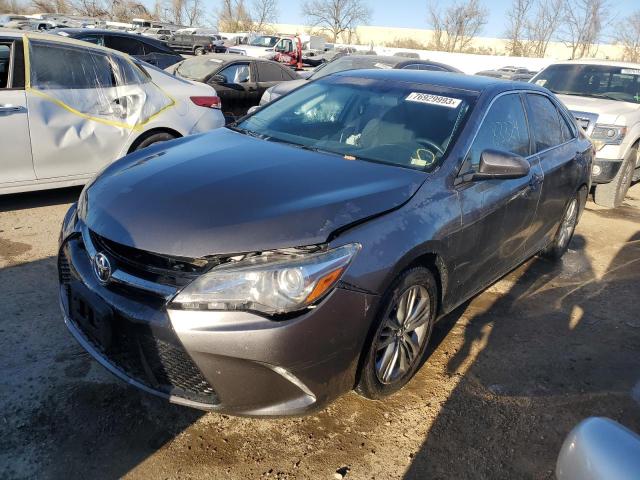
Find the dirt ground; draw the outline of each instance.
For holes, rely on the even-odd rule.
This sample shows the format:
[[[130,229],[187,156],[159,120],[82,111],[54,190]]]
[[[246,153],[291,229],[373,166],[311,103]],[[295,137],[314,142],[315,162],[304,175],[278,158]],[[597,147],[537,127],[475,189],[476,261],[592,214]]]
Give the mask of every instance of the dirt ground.
[[[608,416],[640,432],[640,184],[634,185],[623,207],[609,212],[589,203],[567,256],[558,264],[534,258],[439,323],[435,330],[429,361],[405,389],[383,402],[367,401],[350,392],[316,416],[272,420],[237,418],[176,407],[125,385],[106,372],[81,349],[65,329],[57,303],[56,247],[59,226],[64,212],[80,191],[75,189],[0,197],[0,478],[102,478],[331,479],[335,478],[372,479],[491,479],[552,478],[557,455],[564,437],[585,416]]]

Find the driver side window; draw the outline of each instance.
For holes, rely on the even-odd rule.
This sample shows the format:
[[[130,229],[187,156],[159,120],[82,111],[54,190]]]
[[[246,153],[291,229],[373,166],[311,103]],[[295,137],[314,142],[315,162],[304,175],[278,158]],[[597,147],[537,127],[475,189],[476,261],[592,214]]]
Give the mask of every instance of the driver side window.
[[[248,63],[239,63],[228,66],[219,72],[218,71],[218,75],[222,75],[225,79],[225,83],[230,84],[237,84],[246,83],[250,81],[250,67]]]
[[[525,157],[530,156],[530,142],[528,129],[522,102],[519,94],[510,94],[499,97],[493,104],[484,119],[463,166],[462,173],[478,170],[481,154],[484,150],[491,149],[507,152]]]

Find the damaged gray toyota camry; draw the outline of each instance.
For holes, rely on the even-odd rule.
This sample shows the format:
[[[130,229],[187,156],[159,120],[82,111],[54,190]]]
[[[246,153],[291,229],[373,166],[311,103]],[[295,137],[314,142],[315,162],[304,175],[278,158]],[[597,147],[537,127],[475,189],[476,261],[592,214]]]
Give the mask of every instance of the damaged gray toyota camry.
[[[192,407],[244,415],[286,415],[312,412],[351,389],[376,400],[397,391],[413,377],[425,358],[434,322],[535,254],[558,259],[566,250],[586,200],[593,157],[593,146],[552,93],[535,85],[445,73],[381,70],[345,72],[310,83],[227,128],[153,146],[130,155],[109,166],[87,185],[64,219],[59,252],[60,299],[66,324],[78,342],[112,373],[140,389]]]

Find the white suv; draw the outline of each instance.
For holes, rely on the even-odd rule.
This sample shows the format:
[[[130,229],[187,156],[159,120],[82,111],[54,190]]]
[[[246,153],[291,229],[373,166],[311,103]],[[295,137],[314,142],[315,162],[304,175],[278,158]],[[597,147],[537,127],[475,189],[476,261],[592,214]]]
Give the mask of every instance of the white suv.
[[[531,81],[552,91],[564,102],[593,141],[597,154],[592,173],[592,178],[595,185],[595,203],[611,208],[619,206],[622,202],[632,181],[640,180],[640,64],[592,60],[580,60],[552,64],[535,76]]]

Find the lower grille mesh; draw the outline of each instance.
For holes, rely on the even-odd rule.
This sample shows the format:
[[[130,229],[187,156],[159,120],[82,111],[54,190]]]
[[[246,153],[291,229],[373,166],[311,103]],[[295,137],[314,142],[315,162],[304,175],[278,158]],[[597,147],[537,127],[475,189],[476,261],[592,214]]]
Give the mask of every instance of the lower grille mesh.
[[[102,356],[125,375],[154,390],[198,402],[212,405],[218,402],[215,392],[182,346],[170,327],[158,326],[152,328],[149,324],[138,322],[115,311],[110,324],[111,340],[107,346],[84,327],[83,323],[71,318],[74,325]],[[66,248],[62,248],[58,260],[58,266],[60,282],[65,288],[68,304],[71,305],[71,288],[74,281],[74,272],[67,255]]]

